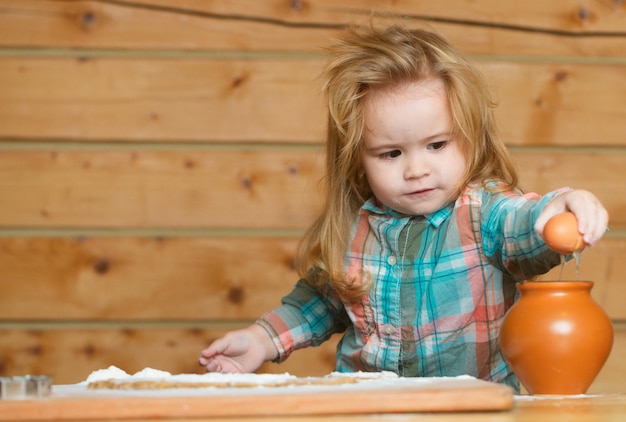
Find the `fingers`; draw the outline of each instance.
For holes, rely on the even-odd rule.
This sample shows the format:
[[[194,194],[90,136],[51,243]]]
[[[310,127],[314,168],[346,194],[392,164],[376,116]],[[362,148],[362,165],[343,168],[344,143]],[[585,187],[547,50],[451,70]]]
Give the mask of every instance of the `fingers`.
[[[201,351],[198,361],[200,365],[204,366],[209,372],[236,373],[243,373],[252,372],[258,369],[264,361],[276,358],[278,351],[271,338],[265,330],[256,324],[254,324],[246,328],[229,332],[223,337],[215,341],[207,348]]]
[[[203,355],[201,355],[198,360],[199,365],[205,367],[207,371],[212,371],[209,367],[213,359],[211,358],[213,357],[207,357]]]
[[[224,349],[225,346],[221,345],[222,341],[219,339],[214,342],[207,348],[201,351],[200,353],[202,358],[210,358],[216,355],[216,354],[223,353]]]
[[[535,224],[535,230],[539,235],[543,236],[543,230],[548,220],[559,213],[570,211],[575,214],[578,221],[578,231],[582,234],[584,242],[589,246],[595,245],[606,232],[608,224],[608,213],[595,195],[588,191],[579,189],[564,193],[553,198],[545,207]]]
[[[210,359],[205,366],[207,372],[224,372],[224,371],[217,359]]]
[[[228,369],[223,365],[221,356],[218,355],[211,358],[205,358],[201,357],[199,360],[200,365],[205,367],[207,372],[217,372],[221,373],[238,372],[231,369]],[[228,365],[228,361],[224,361]]]
[[[579,225],[579,229],[583,235],[583,238],[586,243],[591,246],[595,245],[601,238],[605,234],[608,229],[608,212],[603,209],[594,214],[592,218],[583,224]]]
[[[204,366],[207,372],[232,373],[241,373],[250,372],[245,370],[237,361],[238,360],[222,355],[217,355],[211,358],[206,359],[204,365],[201,358],[200,362],[202,366]]]
[[[218,355],[205,356],[204,354],[200,356],[198,361],[201,366],[205,367],[207,372],[219,372],[223,373],[228,372],[233,372],[231,371],[225,370],[222,364],[222,355],[216,354]]]
[[[215,357],[223,354],[228,346],[228,342],[222,338],[213,342],[208,348],[204,349],[200,352],[200,356],[198,361],[201,366],[205,366],[208,371],[215,372],[221,372],[218,367],[220,366],[215,361]]]
[[[591,246],[595,245],[604,234],[607,228],[608,222],[608,213],[596,196],[589,192],[584,190],[575,190],[568,193],[564,198],[567,209],[574,213],[578,220],[578,228],[586,244]]]

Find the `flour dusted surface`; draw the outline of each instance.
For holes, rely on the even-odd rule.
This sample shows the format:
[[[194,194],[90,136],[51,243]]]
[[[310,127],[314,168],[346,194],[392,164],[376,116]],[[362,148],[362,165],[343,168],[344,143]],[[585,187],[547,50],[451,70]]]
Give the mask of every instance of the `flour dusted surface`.
[[[175,374],[151,368],[146,368],[132,375],[114,366],[108,368],[95,371],[90,374],[84,382],[91,389],[124,389],[129,390],[188,388],[241,388],[264,387],[278,387],[353,384],[368,381],[398,379],[397,375],[391,372],[378,372],[370,373],[366,372],[346,373],[335,372],[323,377],[298,377],[288,373],[278,374],[244,374],[236,373],[228,374],[216,373],[194,374]]]

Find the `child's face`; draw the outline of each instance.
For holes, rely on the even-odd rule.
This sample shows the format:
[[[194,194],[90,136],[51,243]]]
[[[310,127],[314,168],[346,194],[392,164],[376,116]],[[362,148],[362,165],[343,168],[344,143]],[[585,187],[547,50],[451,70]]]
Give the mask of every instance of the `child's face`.
[[[452,118],[444,84],[440,79],[429,79],[396,87],[378,90],[368,93],[364,105],[365,133],[362,160],[367,179],[374,194],[379,201],[398,212],[410,215],[426,215],[443,208],[453,199],[466,168],[466,160],[458,140],[452,138]]]

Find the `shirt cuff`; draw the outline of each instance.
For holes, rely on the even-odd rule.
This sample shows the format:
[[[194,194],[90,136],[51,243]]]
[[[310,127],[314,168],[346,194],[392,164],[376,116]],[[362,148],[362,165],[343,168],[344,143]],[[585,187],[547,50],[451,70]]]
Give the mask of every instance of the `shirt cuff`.
[[[255,323],[263,328],[268,333],[278,352],[278,356],[271,362],[278,363],[285,361],[295,349],[293,339],[289,333],[288,327],[286,328],[280,333],[275,327],[286,326],[283,320],[276,314],[272,312],[269,312],[258,319]]]

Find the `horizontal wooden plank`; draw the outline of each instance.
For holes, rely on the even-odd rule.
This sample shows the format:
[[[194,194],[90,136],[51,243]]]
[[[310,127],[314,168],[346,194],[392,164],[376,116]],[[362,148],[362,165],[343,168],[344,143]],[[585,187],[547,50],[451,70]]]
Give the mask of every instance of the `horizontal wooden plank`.
[[[323,136],[323,113],[320,95],[316,91],[315,77],[320,65],[320,61],[199,59],[60,59],[0,58],[0,138],[30,138],[35,137],[68,138],[78,140],[229,141],[321,141]]]
[[[281,297],[289,291],[298,278],[292,265],[297,239],[293,238],[140,238],[94,238],[82,239],[38,238],[0,238],[0,320],[8,321],[69,320],[113,321],[117,320],[142,321],[220,320],[225,321],[254,319],[278,305]],[[626,312],[621,299],[626,296],[626,269],[621,263],[626,252],[626,239],[607,238],[582,253],[578,275],[574,261],[566,264],[562,277],[566,279],[584,279],[594,281],[593,296],[613,318],[626,320]],[[545,279],[560,279],[560,268],[555,268]]]
[[[196,364],[200,350],[214,339],[223,334],[225,330],[184,329],[65,329],[38,331],[10,330],[0,329],[0,376],[8,376],[30,374],[49,374],[55,384],[70,384],[82,381],[93,371],[114,365],[132,374],[146,367],[164,370],[173,373],[201,373],[203,369]],[[339,337],[335,336],[318,348],[311,348],[295,351],[286,362],[279,364],[266,363],[259,372],[272,373],[288,372],[300,376],[320,376],[330,373],[335,367],[335,347]],[[588,394],[623,392],[625,387],[626,363],[626,327],[616,324],[614,346],[608,360],[589,390]]]
[[[321,158],[319,153],[269,150],[262,152],[232,151],[157,151],[153,152],[117,151],[46,152],[40,151],[1,151],[0,156],[0,198],[5,191],[9,195],[2,200],[11,206],[0,208],[0,224],[5,227],[18,226],[59,227],[157,227],[200,228],[204,227],[261,228],[302,228],[310,222],[320,202],[319,190],[316,184],[320,174]]]
[[[148,49],[194,49],[291,51],[318,50],[347,23],[369,19],[371,14],[389,15],[407,24],[414,24],[416,19],[425,19],[466,51],[479,54],[510,54],[590,56],[622,56],[626,48],[626,12],[622,2],[605,3],[588,1],[566,0],[551,2],[536,0],[520,3],[491,0],[450,0],[444,9],[435,1],[326,0],[311,2],[263,2],[248,0],[222,2],[158,0],[143,0],[128,2],[10,0],[2,2],[3,24],[0,28],[0,46]]]
[[[268,150],[113,151],[68,150],[46,151],[0,150],[0,198],[4,199],[0,212],[0,227],[67,228],[169,228],[303,229],[311,223],[321,204],[319,181],[322,177],[323,153],[311,150]],[[613,228],[626,227],[626,186],[624,182],[625,151],[588,152],[584,150],[569,152],[520,149],[513,151],[524,189],[543,193],[565,185],[591,190],[601,199],[609,211]]]
[[[280,304],[280,297],[289,292],[298,277],[293,268],[293,255],[298,239],[286,238],[107,238],[83,239],[55,238],[0,238],[0,291],[0,319],[17,321],[50,319],[55,320],[231,320],[254,319]]]
[[[626,185],[620,180],[625,169],[623,165],[625,159],[624,152],[619,150],[615,151],[609,149],[603,152],[581,151],[566,153],[537,150],[530,152],[523,150],[515,150],[512,155],[519,171],[522,188],[527,191],[533,191],[543,193],[565,186],[589,190],[596,194],[607,209],[610,215],[610,225],[613,229],[626,228],[626,201],[618,198],[626,198]]]
[[[70,384],[83,381],[93,371],[114,365],[131,374],[148,367],[175,373],[204,373],[203,368],[197,363],[200,351],[226,332],[227,328],[144,328],[131,327],[127,328],[69,328],[24,330],[20,329],[0,329],[0,376],[33,375],[52,375],[54,384]],[[288,372],[300,376],[320,376],[330,373],[335,367],[335,350],[337,339],[333,338],[319,347],[299,351],[282,364],[267,363],[258,371],[264,373],[279,373]]]
[[[199,58],[195,59],[101,58],[81,59],[63,58],[0,57],[0,139],[49,139],[85,141],[254,142],[320,143],[324,140],[326,118],[318,77],[324,62],[316,59],[237,59]],[[483,69],[493,87],[498,106],[496,112],[503,138],[512,145],[626,145],[626,111],[622,105],[626,94],[626,64],[555,64],[512,62],[479,62],[478,66]]]
[[[605,65],[583,64],[556,64],[497,62],[479,64],[492,83],[498,105],[495,112],[502,138],[509,144],[520,145],[626,145],[626,126],[622,123],[626,118],[626,112],[615,108],[617,104],[623,103],[626,96],[626,64]]]

